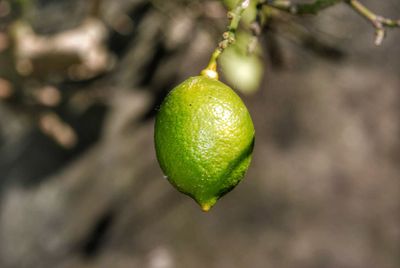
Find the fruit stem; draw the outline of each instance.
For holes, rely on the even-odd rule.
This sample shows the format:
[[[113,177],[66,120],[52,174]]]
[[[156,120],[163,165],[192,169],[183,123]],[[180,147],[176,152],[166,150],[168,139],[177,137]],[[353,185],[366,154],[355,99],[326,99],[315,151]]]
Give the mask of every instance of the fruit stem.
[[[220,49],[216,49],[212,54],[209,62],[206,68],[201,71],[201,75],[205,76],[209,78],[218,80],[219,78],[219,76],[217,70],[217,59],[222,52]]]
[[[241,20],[241,16],[244,11],[250,4],[250,0],[241,0],[235,8],[227,13],[228,19],[231,21],[227,28],[228,30],[222,34],[222,41],[220,41],[217,47],[212,54],[209,62],[206,68],[201,71],[201,75],[214,79],[218,79],[217,64],[217,60],[221,53],[230,45],[234,43],[236,38],[235,34]]]

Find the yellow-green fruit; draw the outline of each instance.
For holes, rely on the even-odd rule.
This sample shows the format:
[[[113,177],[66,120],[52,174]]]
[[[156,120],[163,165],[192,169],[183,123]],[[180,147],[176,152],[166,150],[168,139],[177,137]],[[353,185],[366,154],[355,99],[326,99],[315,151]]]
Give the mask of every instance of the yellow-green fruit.
[[[233,49],[227,49],[222,55],[220,60],[222,69],[226,79],[230,83],[238,90],[245,94],[249,94],[253,93],[258,90],[260,86],[262,78],[263,66],[261,61],[255,54],[249,55],[242,55]]]
[[[260,53],[260,49],[258,45],[255,46],[253,52],[249,54],[249,44],[251,44],[253,36],[245,31],[238,31],[236,34],[236,40],[234,44],[225,49],[219,60],[221,69],[225,78],[235,89],[240,91],[245,94],[251,94],[258,90],[262,81],[263,71],[264,66],[259,55]]]
[[[192,197],[201,207],[204,211],[208,211],[220,197],[234,188],[242,179],[250,164],[254,141],[254,127],[249,112],[238,95],[228,86],[217,80],[202,76],[189,78],[172,90],[162,104],[156,118],[155,131],[155,144],[158,161],[164,173],[172,185],[182,192]]]

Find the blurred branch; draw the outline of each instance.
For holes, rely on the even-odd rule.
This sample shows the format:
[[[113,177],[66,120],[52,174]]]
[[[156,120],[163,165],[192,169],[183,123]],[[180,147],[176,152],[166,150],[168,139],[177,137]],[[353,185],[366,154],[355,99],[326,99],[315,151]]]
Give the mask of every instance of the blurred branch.
[[[375,29],[375,45],[380,45],[382,42],[386,34],[386,28],[389,27],[389,28],[400,27],[400,20],[395,20],[383,17],[376,14],[361,3],[357,0],[316,0],[312,3],[304,4],[295,4],[288,0],[261,0],[261,2],[271,7],[293,14],[297,15],[312,14],[316,14],[320,11],[324,9],[334,5],[342,2],[346,2],[351,8],[371,23]]]
[[[104,24],[100,20],[93,18],[89,18],[78,27],[52,36],[45,36],[36,34],[30,25],[22,21],[14,23],[12,34],[15,45],[15,53],[17,69],[20,74],[24,76],[28,76],[33,75],[46,77],[50,74],[56,74],[60,76],[69,76],[72,80],[77,80],[90,78],[100,74],[107,70],[110,66],[110,56],[103,42],[107,37],[107,30]]]
[[[400,19],[396,20],[391,19],[380,16],[376,14],[369,9],[357,0],[346,0],[347,3],[358,13],[372,24],[375,29],[375,45],[380,45],[382,42],[386,34],[386,27],[390,27],[392,28],[396,27],[400,27]]]

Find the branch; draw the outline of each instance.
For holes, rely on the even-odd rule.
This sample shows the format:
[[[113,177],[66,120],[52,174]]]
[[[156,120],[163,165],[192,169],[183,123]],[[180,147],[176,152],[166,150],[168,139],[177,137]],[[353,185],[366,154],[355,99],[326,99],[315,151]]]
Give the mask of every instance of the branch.
[[[354,10],[363,17],[371,23],[375,29],[375,45],[380,45],[382,42],[386,34],[386,28],[391,28],[400,27],[400,19],[398,20],[389,19],[376,14],[361,3],[357,0],[316,0],[312,3],[304,4],[294,4],[289,0],[262,0],[260,1],[268,6],[296,15],[315,14],[324,9],[344,1]]]
[[[380,46],[386,34],[386,28],[389,27],[389,28],[400,27],[400,19],[398,20],[389,19],[378,15],[373,12],[357,0],[346,0],[346,3],[350,5],[352,8],[354,10],[371,23],[375,29],[375,45]]]
[[[206,68],[201,71],[201,75],[203,75],[214,79],[218,79],[217,66],[217,60],[220,55],[227,47],[235,42],[236,36],[236,31],[239,25],[241,18],[241,16],[244,11],[250,4],[250,0],[241,0],[234,10],[228,12],[228,19],[230,20],[230,24],[228,26],[228,30],[222,34],[223,40],[219,42],[218,47],[214,51]]]

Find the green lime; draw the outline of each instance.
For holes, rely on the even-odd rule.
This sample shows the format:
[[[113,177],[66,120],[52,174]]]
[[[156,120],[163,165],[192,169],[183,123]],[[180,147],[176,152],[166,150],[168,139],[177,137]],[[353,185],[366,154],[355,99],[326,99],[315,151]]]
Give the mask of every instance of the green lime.
[[[196,76],[186,80],[171,91],[162,104],[156,118],[155,129],[155,144],[158,161],[169,182],[181,192],[190,196],[199,204],[204,211],[208,211],[216,202],[219,198],[234,188],[242,179],[250,164],[254,141],[255,130],[249,113],[239,96],[230,88],[220,81],[203,76]]]

